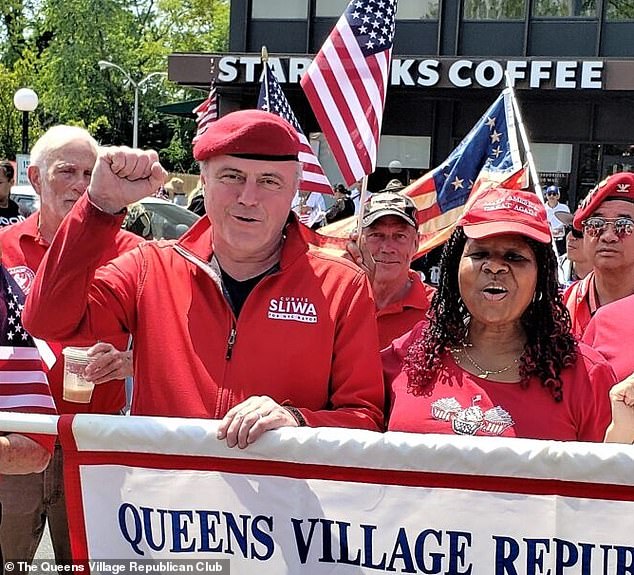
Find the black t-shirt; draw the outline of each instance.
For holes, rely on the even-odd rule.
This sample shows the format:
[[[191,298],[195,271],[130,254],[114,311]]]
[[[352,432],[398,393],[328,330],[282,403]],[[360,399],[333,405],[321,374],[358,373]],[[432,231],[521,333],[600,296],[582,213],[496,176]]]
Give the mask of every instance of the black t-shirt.
[[[8,207],[4,208],[0,208],[0,227],[5,227],[12,224],[17,223],[25,219],[20,213],[18,204],[14,200],[9,199]]]
[[[280,265],[276,264],[273,267],[261,274],[243,281],[239,281],[227,274],[224,270],[220,269],[223,287],[225,295],[232,305],[236,318],[238,317],[246,299],[255,286],[266,276],[278,270]]]

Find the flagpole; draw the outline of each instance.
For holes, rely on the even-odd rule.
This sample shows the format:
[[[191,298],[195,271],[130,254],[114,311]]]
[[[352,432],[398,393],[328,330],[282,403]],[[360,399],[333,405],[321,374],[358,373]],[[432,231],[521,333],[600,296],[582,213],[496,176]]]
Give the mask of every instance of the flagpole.
[[[357,242],[360,246],[362,229],[363,211],[363,207],[366,201],[367,195],[368,175],[366,175],[362,178],[362,182],[359,200],[359,209],[357,225]]]
[[[521,139],[524,146],[529,167],[529,172],[533,180],[535,192],[542,202],[543,203],[544,199],[536,168],[521,114],[519,107],[511,81],[509,73],[505,71],[506,85],[510,92],[511,100],[520,134]]]
[[[269,60],[268,51],[266,46],[262,46],[261,51],[261,59],[263,66],[265,93],[266,104],[268,109],[267,111],[271,112],[270,107],[269,93],[268,70],[268,58]]]

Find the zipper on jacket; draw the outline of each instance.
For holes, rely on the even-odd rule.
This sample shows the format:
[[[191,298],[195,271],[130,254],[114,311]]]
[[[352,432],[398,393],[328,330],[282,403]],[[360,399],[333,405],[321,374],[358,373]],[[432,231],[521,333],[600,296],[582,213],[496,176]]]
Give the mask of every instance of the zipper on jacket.
[[[236,339],[236,330],[235,326],[232,326],[228,340],[227,345],[226,360],[230,360],[231,359],[233,347],[235,343]]]

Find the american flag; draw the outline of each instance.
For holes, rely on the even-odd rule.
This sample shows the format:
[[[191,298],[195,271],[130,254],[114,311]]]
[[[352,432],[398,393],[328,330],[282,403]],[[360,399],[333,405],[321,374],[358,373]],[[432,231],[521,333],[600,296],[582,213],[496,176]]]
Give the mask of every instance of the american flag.
[[[352,0],[302,78],[301,85],[326,138],[345,181],[349,186],[375,170],[393,41],[397,0]]]
[[[196,116],[197,131],[193,139],[194,144],[206,131],[211,123],[218,119],[218,108],[216,88],[214,83],[212,83],[208,97],[203,102],[193,109],[193,112]]]
[[[20,317],[25,297],[21,289],[3,266],[0,270],[0,286],[3,294],[0,300],[0,410],[36,413],[55,414],[56,410],[52,399],[42,358],[31,337],[23,328]]]
[[[271,68],[265,62],[263,79],[257,105],[258,109],[268,111],[279,115],[291,124],[297,131],[301,144],[299,159],[303,165],[302,181],[300,183],[300,190],[325,194],[333,194],[332,187],[304,133],[301,128]]]
[[[420,237],[419,254],[424,253],[443,243],[453,231],[455,223],[461,215],[469,198],[474,197],[477,190],[493,185],[516,189],[527,187],[526,170],[523,165],[510,89],[505,89],[445,161],[400,192],[412,198],[417,206]],[[337,249],[341,238],[347,238],[356,227],[356,218],[348,218],[320,228],[318,235],[329,236],[323,240],[311,241],[322,247]]]

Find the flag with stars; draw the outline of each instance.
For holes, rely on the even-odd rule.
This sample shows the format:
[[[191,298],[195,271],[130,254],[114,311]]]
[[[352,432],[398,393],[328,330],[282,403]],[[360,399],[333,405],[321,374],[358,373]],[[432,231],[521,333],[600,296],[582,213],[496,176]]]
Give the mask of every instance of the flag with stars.
[[[9,411],[51,414],[57,413],[50,391],[43,361],[34,341],[22,326],[20,318],[25,298],[22,291],[6,269],[0,266],[0,330],[0,411]],[[30,437],[50,449],[55,438],[28,434]]]
[[[419,209],[419,231],[424,234],[434,233],[443,229],[453,230],[453,225],[463,212],[465,204],[473,191],[488,185],[505,183],[507,187],[516,187],[524,184],[525,180],[517,176],[523,169],[522,155],[519,148],[517,129],[512,103],[510,89],[505,89],[479,120],[469,133],[442,164],[405,189],[405,193],[414,199]]]
[[[333,189],[299,123],[271,68],[265,62],[263,78],[257,105],[258,109],[264,110],[279,115],[291,124],[297,131],[301,145],[299,159],[303,166],[302,180],[300,184],[300,190],[325,194],[333,194]]]
[[[1,281],[2,288],[4,291],[4,304],[6,307],[6,323],[2,327],[2,333],[0,333],[0,345],[6,346],[25,347],[36,347],[32,338],[24,329],[21,322],[21,313],[24,306],[25,296],[23,292],[11,275],[4,267],[1,267],[2,276]]]
[[[391,58],[397,6],[397,0],[352,0],[302,78],[301,84],[347,185],[351,185],[375,169]]]
[[[500,185],[513,189],[527,188],[526,175],[527,171],[523,165],[510,89],[505,89],[479,120],[468,134],[443,163],[401,191],[414,200],[419,211],[417,215],[421,237],[418,253],[420,255],[442,244],[451,234],[471,194],[492,185]],[[318,235],[323,234],[327,239],[308,239],[319,246],[336,250],[341,238],[348,238],[351,231],[356,230],[356,218],[348,218],[319,229]]]
[[[207,98],[192,111],[196,116],[197,131],[191,143],[194,143],[206,132],[210,124],[218,119],[218,106],[216,89],[213,81]]]

